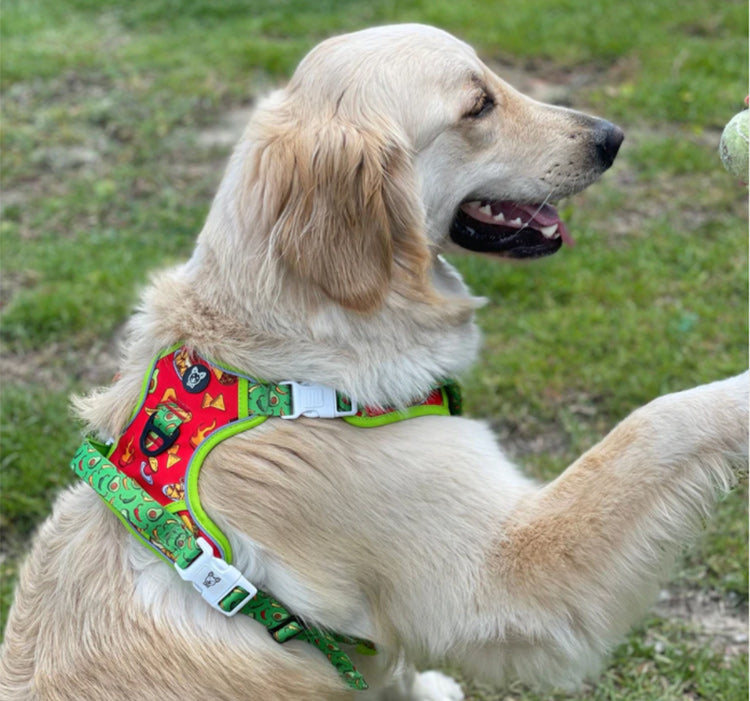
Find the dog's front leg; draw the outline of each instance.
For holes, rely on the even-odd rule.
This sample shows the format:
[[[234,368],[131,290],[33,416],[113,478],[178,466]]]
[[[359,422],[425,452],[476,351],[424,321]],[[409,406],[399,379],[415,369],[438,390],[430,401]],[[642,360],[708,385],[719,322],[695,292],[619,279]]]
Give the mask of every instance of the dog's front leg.
[[[659,398],[633,413],[558,478],[521,502],[489,553],[490,593],[497,629],[494,643],[464,661],[470,670],[497,679],[517,675],[528,680],[572,683],[597,669],[600,659],[644,612],[654,596],[660,577],[712,504],[718,491],[734,482],[733,468],[746,465],[748,444],[748,374]]]

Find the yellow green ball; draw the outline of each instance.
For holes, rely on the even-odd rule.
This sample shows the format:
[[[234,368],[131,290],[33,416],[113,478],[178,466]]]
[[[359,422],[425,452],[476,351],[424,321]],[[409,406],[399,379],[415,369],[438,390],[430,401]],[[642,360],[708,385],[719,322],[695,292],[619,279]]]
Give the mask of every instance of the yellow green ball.
[[[722,162],[727,171],[736,177],[748,183],[748,165],[749,143],[748,133],[749,121],[749,110],[743,110],[732,118],[725,127],[721,137],[719,151]]]

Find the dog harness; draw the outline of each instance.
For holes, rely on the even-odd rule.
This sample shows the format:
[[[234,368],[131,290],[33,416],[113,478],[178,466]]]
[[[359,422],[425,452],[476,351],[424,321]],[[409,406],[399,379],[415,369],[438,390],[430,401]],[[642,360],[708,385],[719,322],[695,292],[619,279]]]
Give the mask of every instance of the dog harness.
[[[259,425],[270,418],[293,419],[303,416],[318,418],[339,418],[357,427],[376,427],[419,416],[460,414],[461,406],[460,389],[452,381],[433,388],[426,397],[405,409],[360,406],[356,400],[324,386],[287,380],[278,384],[264,383],[208,360],[181,344],[165,351],[153,361],[144,381],[138,403],[122,436],[106,446],[92,439],[85,440],[70,463],[74,472],[98,493],[135,537],[173,565],[181,578],[192,583],[208,604],[229,617],[242,612],[265,626],[278,644],[294,639],[304,640],[322,651],[351,688],[362,691],[368,686],[340,645],[353,645],[360,654],[377,654],[373,642],[308,626],[271,595],[253,586],[233,564],[230,542],[201,506],[197,488],[200,469],[207,455],[220,441]]]

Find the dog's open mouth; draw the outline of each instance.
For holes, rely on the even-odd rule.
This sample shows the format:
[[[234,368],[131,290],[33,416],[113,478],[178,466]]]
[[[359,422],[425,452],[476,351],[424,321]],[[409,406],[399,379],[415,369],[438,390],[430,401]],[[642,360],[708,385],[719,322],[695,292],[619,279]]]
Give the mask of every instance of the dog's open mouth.
[[[573,246],[573,241],[555,208],[549,204],[525,204],[486,200],[467,202],[461,206],[451,226],[450,236],[454,242],[462,247],[475,252],[490,253],[512,258],[539,258],[554,253],[565,243]]]

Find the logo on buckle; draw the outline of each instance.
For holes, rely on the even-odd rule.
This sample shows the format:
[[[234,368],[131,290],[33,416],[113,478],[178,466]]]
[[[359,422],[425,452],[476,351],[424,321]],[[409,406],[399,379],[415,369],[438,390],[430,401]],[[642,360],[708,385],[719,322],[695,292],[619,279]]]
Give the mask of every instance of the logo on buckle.
[[[206,577],[203,582],[203,586],[207,587],[207,588],[211,587],[215,585],[221,581],[221,577],[216,576],[213,571],[210,571]]]

